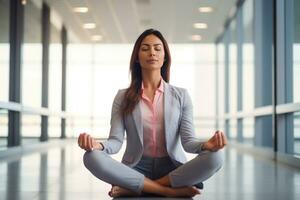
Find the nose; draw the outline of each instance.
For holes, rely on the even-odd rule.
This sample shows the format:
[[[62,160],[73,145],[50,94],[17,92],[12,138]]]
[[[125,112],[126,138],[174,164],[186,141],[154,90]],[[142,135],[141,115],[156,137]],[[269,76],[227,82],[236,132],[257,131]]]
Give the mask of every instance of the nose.
[[[155,51],[152,47],[150,50],[150,56],[155,56]]]

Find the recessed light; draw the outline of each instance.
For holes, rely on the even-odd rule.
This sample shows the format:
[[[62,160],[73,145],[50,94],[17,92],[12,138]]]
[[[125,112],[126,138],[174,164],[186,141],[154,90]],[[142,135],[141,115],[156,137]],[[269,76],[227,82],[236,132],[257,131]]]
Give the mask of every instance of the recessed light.
[[[22,0],[21,3],[22,5],[26,5],[27,3],[27,1],[26,0]]]
[[[87,13],[88,11],[88,7],[76,7],[72,9],[74,10],[72,11],[79,13]]]
[[[211,7],[199,7],[199,12],[205,13],[209,13],[213,11],[213,8]]]
[[[202,39],[201,35],[192,35],[191,38],[193,41],[200,41]]]
[[[94,23],[85,23],[83,26],[83,28],[88,29],[92,29],[96,28],[96,24]]]
[[[92,38],[93,41],[98,41],[102,40],[103,37],[100,35],[93,35]]]
[[[194,23],[194,28],[199,29],[207,29],[207,27],[208,27],[206,23]]]

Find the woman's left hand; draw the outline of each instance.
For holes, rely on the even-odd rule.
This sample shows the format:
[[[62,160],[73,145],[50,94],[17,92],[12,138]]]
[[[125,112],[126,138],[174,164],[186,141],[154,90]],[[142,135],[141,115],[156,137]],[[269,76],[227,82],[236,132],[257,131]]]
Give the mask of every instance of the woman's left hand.
[[[217,151],[220,149],[222,149],[227,143],[227,139],[225,135],[222,131],[216,131],[213,137],[211,137],[208,141],[203,144],[202,149],[202,150]]]

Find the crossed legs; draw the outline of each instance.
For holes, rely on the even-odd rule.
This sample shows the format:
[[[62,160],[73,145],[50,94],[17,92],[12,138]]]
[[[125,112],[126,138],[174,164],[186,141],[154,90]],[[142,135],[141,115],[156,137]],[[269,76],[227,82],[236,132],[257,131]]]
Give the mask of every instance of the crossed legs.
[[[222,161],[219,153],[208,152],[200,154],[195,158],[174,170],[164,177],[154,180],[147,178],[141,173],[113,159],[103,151],[96,150],[91,152],[86,152],[84,156],[84,164],[91,173],[101,180],[116,186],[112,188],[110,195],[114,197],[126,195],[133,196],[139,196],[142,192],[171,197],[181,197],[183,196],[190,197],[194,196],[200,192],[193,185],[205,180],[211,176],[221,167]]]

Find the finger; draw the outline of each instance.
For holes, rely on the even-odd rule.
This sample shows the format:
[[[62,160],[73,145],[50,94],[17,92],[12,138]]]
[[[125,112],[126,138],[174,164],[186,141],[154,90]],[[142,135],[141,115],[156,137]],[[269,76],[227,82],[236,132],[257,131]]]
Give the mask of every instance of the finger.
[[[93,150],[94,147],[93,142],[94,140],[91,136],[90,143],[91,150]]]
[[[84,133],[82,133],[81,135],[80,133],[79,140],[79,145],[82,149],[83,145]]]
[[[223,142],[223,146],[227,145],[227,139],[226,135],[222,132]]]
[[[223,141],[221,132],[218,132],[219,146],[217,147],[222,148],[223,144]]]
[[[91,136],[87,135],[86,140],[86,150],[90,151],[88,150],[90,150],[89,143],[90,137]]]
[[[91,152],[92,149],[92,137],[90,135],[88,138],[88,147]]]
[[[84,138],[83,141],[83,147],[86,151],[87,149],[87,142],[88,134],[85,134],[83,138]]]
[[[218,130],[215,134],[216,144],[217,147],[219,147],[220,143],[219,138],[219,134]]]

